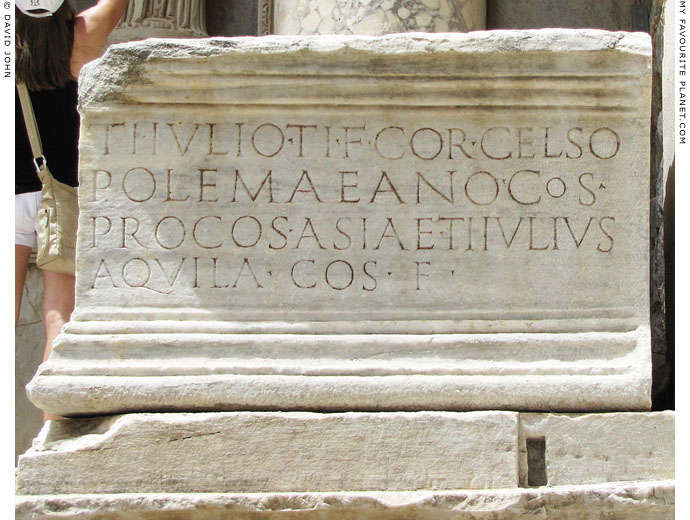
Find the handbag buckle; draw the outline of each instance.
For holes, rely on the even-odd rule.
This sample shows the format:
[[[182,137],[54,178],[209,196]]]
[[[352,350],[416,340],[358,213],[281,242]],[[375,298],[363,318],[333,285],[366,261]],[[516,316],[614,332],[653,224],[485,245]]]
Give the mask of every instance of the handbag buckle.
[[[36,157],[33,160],[37,172],[40,172],[42,169],[47,168],[47,161],[44,155],[40,155],[42,156]],[[39,160],[41,161],[41,165],[39,165]]]

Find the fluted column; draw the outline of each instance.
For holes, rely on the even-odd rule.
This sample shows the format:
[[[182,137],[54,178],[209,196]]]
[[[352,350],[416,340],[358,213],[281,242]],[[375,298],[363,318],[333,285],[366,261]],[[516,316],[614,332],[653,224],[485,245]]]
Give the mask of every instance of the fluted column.
[[[206,0],[130,0],[126,11],[109,39],[109,43],[117,43],[127,41],[146,39],[151,37],[174,38],[194,38],[207,37],[206,22]]]
[[[276,34],[342,34],[375,35],[404,32],[465,32],[485,29],[486,11],[486,0],[275,0],[274,29]]]

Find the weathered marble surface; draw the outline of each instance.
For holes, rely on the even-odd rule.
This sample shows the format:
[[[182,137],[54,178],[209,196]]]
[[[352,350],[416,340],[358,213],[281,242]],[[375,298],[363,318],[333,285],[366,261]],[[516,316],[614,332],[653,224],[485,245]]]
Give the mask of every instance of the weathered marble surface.
[[[581,486],[547,487],[524,489],[468,491],[428,491],[375,493],[359,492],[279,494],[263,493],[239,494],[137,494],[17,497],[16,520],[57,520],[71,515],[86,520],[128,520],[135,519],[168,520],[174,516],[175,520],[214,520],[230,518],[234,520],[277,520],[286,518],[304,520],[392,520],[430,518],[437,520],[521,520],[527,518],[545,518],[555,520],[673,520],[675,511],[675,484],[668,481],[638,483],[617,483]]]
[[[675,415],[672,411],[652,413],[620,413],[575,415],[557,414],[520,414],[520,432],[523,439],[544,439],[544,452],[546,480],[550,486],[616,481],[659,480],[675,478],[675,451],[674,447]]]
[[[250,409],[371,410],[642,410],[650,408],[650,363],[648,289],[649,38],[645,35],[591,31],[543,31],[373,37],[282,37],[141,42],[114,47],[82,74],[81,217],[75,314],[53,355],[30,386],[33,401],[58,414],[92,414],[131,411]]]
[[[20,458],[16,493],[36,495],[74,493],[170,492],[253,492],[367,490],[392,491],[424,489],[473,489],[518,487],[518,414],[509,412],[470,412],[462,414],[441,412],[328,414],[267,412],[226,412],[185,414],[132,414],[102,419],[88,419],[56,422],[44,429],[30,452]]]
[[[385,491],[511,488],[537,485],[524,477],[539,470],[543,473],[541,485],[578,485],[620,481],[646,481],[674,479],[674,412],[563,415],[504,412],[447,412],[322,414],[297,412],[221,412],[185,414],[139,414],[53,422],[44,428],[31,449],[20,458],[16,491],[22,495],[58,495],[67,493],[200,492],[313,492],[358,490]],[[537,438],[543,440],[543,453],[530,453]]]
[[[330,34],[379,35],[402,32],[465,32],[484,29],[486,25],[486,0],[291,0],[274,0],[274,26],[275,34],[297,35]]]
[[[18,512],[63,512],[66,507],[113,513],[173,510],[192,516],[191,506],[209,513],[222,504],[242,515],[276,513],[291,508],[308,516],[331,503],[331,514],[392,514],[388,507],[400,507],[445,518],[449,513],[514,515],[527,512],[571,515],[612,514],[611,518],[665,518],[672,512],[674,467],[674,412],[573,415],[521,414],[514,412],[480,412],[356,413],[332,414],[261,412],[220,412],[187,414],[133,414],[103,418],[67,420],[48,424],[28,453],[20,458],[17,482]],[[534,472],[535,454],[527,458],[523,452],[535,439],[543,441],[543,482],[537,486],[523,477]],[[162,493],[160,500],[142,500],[142,493]],[[174,500],[168,493],[214,493],[210,495],[183,495]],[[457,489],[494,489],[474,493]],[[114,494],[129,493],[132,497],[108,497]],[[63,497],[67,493],[93,497]],[[252,493],[238,496],[221,493]]]
[[[15,459],[30,447],[33,439],[43,427],[43,413],[29,401],[26,394],[25,386],[32,378],[42,360],[45,342],[45,327],[42,320],[43,279],[41,271],[32,263],[28,271],[23,295],[19,321],[15,330],[15,433],[14,437],[15,447]]]

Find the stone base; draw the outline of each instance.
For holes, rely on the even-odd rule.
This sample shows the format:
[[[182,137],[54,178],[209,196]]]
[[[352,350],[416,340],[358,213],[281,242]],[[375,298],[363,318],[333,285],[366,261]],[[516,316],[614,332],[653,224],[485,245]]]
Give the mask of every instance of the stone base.
[[[603,482],[665,480],[674,478],[674,412],[567,415],[488,411],[484,412],[347,413],[247,412],[139,414],[49,422],[26,454],[19,458],[17,493],[28,495],[45,495],[107,493],[214,493],[384,491],[483,489],[594,484]]]
[[[350,411],[457,411],[480,410],[585,412],[644,411],[651,409],[651,386],[649,328],[626,318],[513,321],[483,324],[473,319],[402,322],[350,321],[273,322],[191,321],[155,320],[155,316],[168,311],[141,309],[139,321],[119,319],[117,309],[85,321],[77,309],[56,342],[53,354],[27,386],[29,399],[40,408],[63,417],[148,412],[298,410],[339,412]],[[586,327],[598,332],[563,332],[569,328]],[[141,321],[148,314],[152,320]]]
[[[357,492],[282,494],[263,493],[241,494],[150,494],[74,495],[19,497],[17,501],[16,520],[39,519],[76,518],[87,520],[111,520],[136,519],[215,520],[219,519],[246,520],[252,519],[357,520],[446,519],[461,520],[480,519],[521,520],[525,517],[555,519],[657,520],[674,518],[674,483],[670,481],[647,482],[480,491]]]

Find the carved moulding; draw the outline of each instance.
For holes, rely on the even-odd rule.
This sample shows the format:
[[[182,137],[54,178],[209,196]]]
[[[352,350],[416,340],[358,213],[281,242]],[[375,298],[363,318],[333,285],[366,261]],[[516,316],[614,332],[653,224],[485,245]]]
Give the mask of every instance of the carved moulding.
[[[274,33],[274,0],[258,0],[259,4],[258,5],[258,35],[261,36],[269,35]]]
[[[181,38],[199,38],[208,37],[206,26],[206,9],[205,0],[131,0],[122,18],[109,39],[109,43],[116,43],[153,37],[166,38],[174,37]]]

